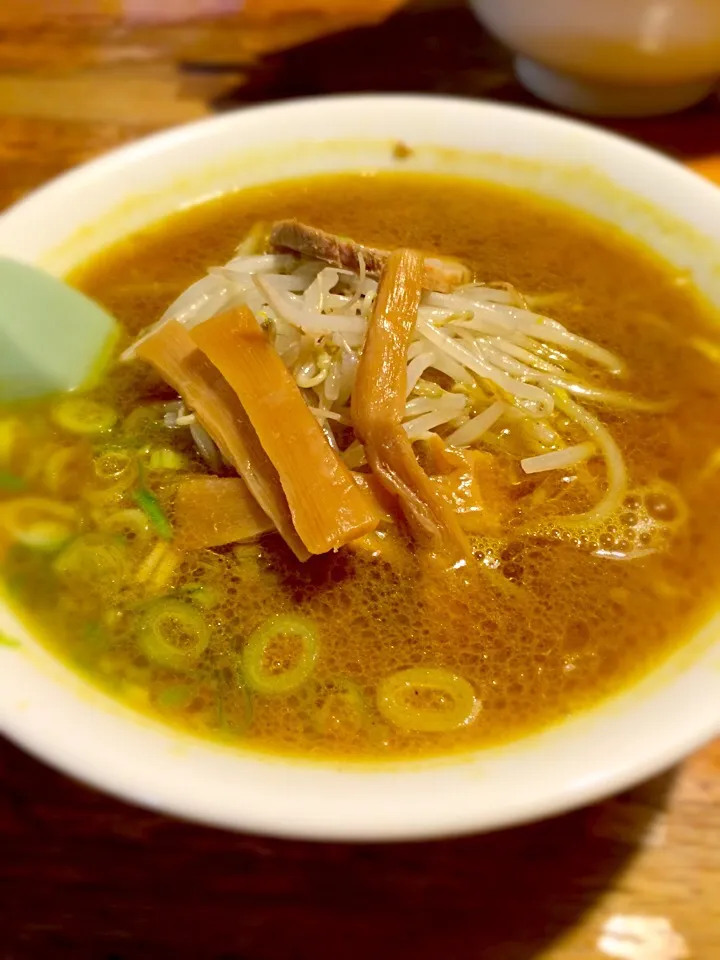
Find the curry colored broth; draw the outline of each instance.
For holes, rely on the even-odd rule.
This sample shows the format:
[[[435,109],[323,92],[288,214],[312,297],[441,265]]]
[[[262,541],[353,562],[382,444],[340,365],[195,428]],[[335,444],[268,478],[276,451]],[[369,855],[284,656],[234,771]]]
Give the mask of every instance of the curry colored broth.
[[[443,572],[407,548],[393,566],[346,551],[298,564],[278,540],[186,554],[163,592],[195,600],[211,628],[210,644],[198,667],[189,676],[151,665],[137,645],[138,616],[148,585],[134,581],[118,589],[105,578],[60,583],[47,556],[22,548],[12,549],[4,567],[13,592],[39,623],[53,648],[119,697],[175,725],[256,748],[311,756],[416,757],[488,745],[518,737],[595,704],[655,667],[709,615],[720,581],[716,546],[720,532],[720,481],[711,460],[720,443],[720,392],[716,366],[688,342],[691,335],[714,336],[699,303],[680,277],[611,228],[526,194],[473,181],[414,174],[322,176],[242,191],[181,212],[105,250],[74,273],[73,282],[113,310],[131,334],[155,320],[164,307],[210,265],[224,262],[254,221],[291,217],[383,247],[413,245],[466,259],[483,279],[509,281],[526,294],[563,294],[545,308],[552,317],[626,358],[631,373],[626,386],[639,396],[680,401],[664,414],[600,413],[623,451],[633,489],[660,482],[672,484],[688,509],[687,520],[662,552],[629,562],[594,555],[587,549],[508,526],[506,536],[476,540],[474,561],[465,571]],[[384,722],[374,706],[377,683],[395,671],[417,665],[448,668],[471,682],[483,706],[476,722],[450,734],[403,733]],[[258,624],[276,613],[297,613],[316,625],[320,651],[311,681],[289,696],[250,696],[239,686],[235,663],[245,638]],[[126,418],[140,404],[173,396],[144,366],[115,367],[95,393]],[[59,442],[43,403],[25,409],[40,445]],[[158,426],[136,423],[132,439],[138,447],[158,442]],[[180,443],[189,471],[205,470],[190,446],[173,435],[161,443]],[[517,522],[523,508],[523,490],[514,490]],[[562,509],[583,508],[572,491]]]

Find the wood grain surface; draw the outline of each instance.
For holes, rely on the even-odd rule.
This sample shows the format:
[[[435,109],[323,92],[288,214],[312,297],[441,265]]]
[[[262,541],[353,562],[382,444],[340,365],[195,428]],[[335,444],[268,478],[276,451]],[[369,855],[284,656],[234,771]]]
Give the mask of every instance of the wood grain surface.
[[[414,845],[313,845],[244,837],[180,823],[109,799],[42,766],[7,742],[0,742],[0,960],[232,960],[407,960],[598,960],[609,955],[632,960],[720,960],[720,742],[710,745],[667,774],[608,801],[550,821],[486,836]],[[315,4],[328,10],[271,17],[256,1],[248,14],[193,23],[132,25],[111,14],[108,3],[7,0],[0,10],[0,208],[68,167],[149,132],[246,103],[314,93],[373,90],[438,92],[534,103],[514,82],[508,55],[481,30],[460,0],[413,3],[380,25],[362,26],[375,18],[363,3]],[[720,126],[719,102],[712,98],[691,111],[668,118],[607,124],[720,177]]]

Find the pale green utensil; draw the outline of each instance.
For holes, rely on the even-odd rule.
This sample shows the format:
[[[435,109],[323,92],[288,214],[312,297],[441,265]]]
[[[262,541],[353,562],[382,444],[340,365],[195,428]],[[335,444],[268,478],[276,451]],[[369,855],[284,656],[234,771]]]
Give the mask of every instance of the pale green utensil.
[[[111,356],[120,332],[116,320],[96,303],[55,277],[27,264],[0,258],[0,402],[32,398],[89,385],[99,375]]]

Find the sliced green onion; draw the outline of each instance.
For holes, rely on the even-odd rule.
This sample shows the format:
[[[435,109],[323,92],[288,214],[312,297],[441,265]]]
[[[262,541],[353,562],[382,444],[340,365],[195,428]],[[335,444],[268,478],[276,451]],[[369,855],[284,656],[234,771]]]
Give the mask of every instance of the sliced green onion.
[[[118,417],[116,411],[110,406],[87,397],[67,397],[61,401],[52,409],[51,416],[56,425],[69,432],[84,435],[91,435],[105,433],[111,430],[116,424]]]
[[[147,517],[151,525],[162,539],[171,540],[173,536],[173,529],[171,523],[154,494],[145,487],[141,487],[134,495],[135,502]]]
[[[134,453],[124,448],[108,449],[94,459],[93,465],[94,471],[98,479],[103,482],[110,483],[129,474],[134,478],[137,472]]]
[[[170,448],[157,448],[150,451],[148,462],[148,469],[155,471],[176,471],[185,469],[187,465],[187,461],[185,457],[177,451]]]
[[[292,615],[276,615],[259,626],[249,637],[243,651],[242,662],[245,679],[251,688],[262,694],[284,694],[295,690],[305,682],[312,672],[317,655],[317,636],[314,626],[308,621]]]
[[[210,639],[210,633],[208,625],[198,610],[188,603],[172,598],[164,598],[154,602],[144,609],[140,626],[139,637],[140,645],[148,658],[162,666],[177,670],[190,670],[207,647]]]
[[[181,555],[166,542],[157,542],[150,552],[141,563],[137,571],[135,581],[146,585],[146,590],[155,593],[162,592],[173,577],[181,559]]]
[[[0,490],[12,493],[21,492],[26,489],[27,484],[23,478],[14,474],[0,470]]]
[[[148,537],[150,530],[150,524],[147,516],[141,509],[124,508],[115,511],[108,516],[103,515],[98,519],[98,524],[104,532],[122,537],[130,541],[142,541]]]
[[[117,589],[130,579],[132,570],[129,556],[125,545],[116,538],[98,533],[89,533],[76,538],[58,555],[53,564],[54,572],[70,581],[75,586],[83,585],[106,589],[111,586]]]
[[[84,484],[88,476],[91,453],[91,448],[84,440],[72,446],[59,446],[47,454],[42,470],[43,483],[54,495],[74,495]]]
[[[33,497],[24,497],[14,500],[5,502],[0,505],[0,528],[5,528],[13,540],[34,549],[51,552],[58,549],[74,534],[78,521],[77,511],[69,505],[48,499]]]
[[[94,482],[86,494],[87,499],[94,503],[104,506],[122,498],[136,482],[139,472],[139,466],[133,452],[126,449],[117,448],[104,451],[93,461],[92,468],[94,475]]]
[[[449,732],[470,724],[475,720],[481,708],[480,701],[476,699],[473,688],[468,681],[446,669],[416,667],[397,672],[382,681],[377,688],[377,707],[385,719],[402,730],[418,732]]]

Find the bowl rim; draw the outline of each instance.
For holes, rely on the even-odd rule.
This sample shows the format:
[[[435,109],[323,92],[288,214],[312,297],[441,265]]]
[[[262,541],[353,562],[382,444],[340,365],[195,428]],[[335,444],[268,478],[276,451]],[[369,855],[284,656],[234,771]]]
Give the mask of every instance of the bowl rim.
[[[323,818],[307,807],[284,816],[275,808],[265,809],[261,803],[238,810],[212,796],[190,797],[179,790],[132,774],[127,764],[110,761],[98,765],[99,753],[92,756],[60,745],[47,724],[29,723],[22,713],[13,714],[0,703],[0,732],[51,766],[123,799],[201,823],[278,836],[322,840],[403,840],[455,835],[507,826],[562,812],[620,790],[667,767],[720,732],[720,709],[706,707],[671,729],[667,740],[655,744],[639,758],[627,754],[590,775],[568,779],[540,798],[524,794],[492,810],[483,809],[477,797],[448,798],[440,791],[433,805],[419,802],[409,813],[398,808],[388,798],[359,812],[331,811]],[[305,98],[248,107],[238,111],[208,118],[148,136],[118,148],[58,176],[0,214],[0,236],[29,215],[35,215],[49,197],[66,192],[69,201],[91,178],[102,182],[137,161],[152,164],[173,147],[202,140],[212,132],[241,129],[248,120],[325,107],[386,112],[454,110],[460,115],[472,114],[479,119],[505,117],[517,122],[529,119],[533,124],[562,133],[569,131],[590,144],[604,145],[682,186],[683,182],[720,208],[720,193],[700,176],[652,150],[616,134],[580,122],[529,108],[442,96],[363,94]],[[409,763],[378,768],[352,766],[347,783],[352,785],[360,768],[385,788],[406,773],[414,776]],[[446,771],[467,764],[472,755],[462,754],[432,769]],[[256,754],[248,769],[276,763]],[[290,770],[294,763],[277,762],[277,767]],[[313,762],[307,769],[320,769]],[[204,750],[206,744],[191,749]]]
[[[173,146],[199,139],[205,131],[218,131],[226,127],[231,128],[243,120],[327,105],[352,108],[395,109],[445,106],[449,109],[486,111],[489,115],[512,117],[540,123],[570,132],[622,150],[642,162],[649,163],[669,174],[703,186],[709,195],[713,193],[713,185],[699,173],[670,156],[628,136],[595,125],[590,121],[554,113],[550,107],[509,104],[479,98],[473,99],[452,95],[416,93],[387,94],[383,93],[353,93],[295,97],[273,102],[247,105],[222,113],[200,118],[142,136],[101,153],[52,177],[0,211],[0,228],[12,217],[24,215],[58,190],[70,189],[89,178],[102,178],[117,167],[126,167],[135,161],[149,158]]]

